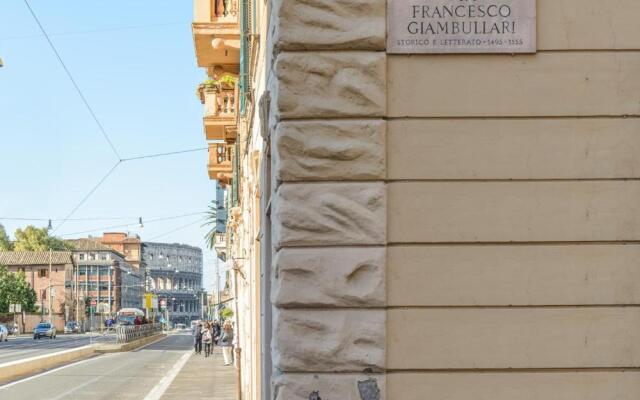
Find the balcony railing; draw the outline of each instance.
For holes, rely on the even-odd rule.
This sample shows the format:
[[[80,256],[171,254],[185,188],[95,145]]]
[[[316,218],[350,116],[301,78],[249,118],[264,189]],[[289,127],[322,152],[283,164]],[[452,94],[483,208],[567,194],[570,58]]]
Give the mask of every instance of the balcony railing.
[[[229,184],[232,176],[232,146],[218,143],[218,144],[209,144],[209,159],[208,170],[210,179],[217,179],[222,184]]]
[[[210,85],[200,85],[198,89],[199,96],[201,101],[204,105],[204,116],[203,121],[206,138],[209,140],[225,140],[230,136],[227,132],[228,130],[236,127],[237,121],[237,114],[238,96],[237,85],[230,85],[222,83],[217,83]]]

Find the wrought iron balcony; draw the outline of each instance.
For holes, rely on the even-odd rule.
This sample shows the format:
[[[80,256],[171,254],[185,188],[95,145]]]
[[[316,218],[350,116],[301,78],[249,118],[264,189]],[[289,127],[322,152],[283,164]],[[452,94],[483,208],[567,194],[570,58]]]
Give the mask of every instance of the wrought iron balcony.
[[[232,164],[232,146],[225,144],[209,144],[209,159],[208,170],[210,179],[217,179],[222,184],[230,184],[232,177],[232,173],[233,169]]]
[[[199,67],[208,67],[216,65],[238,65],[240,60],[240,30],[238,0],[194,0],[194,20],[192,27],[197,62]]]

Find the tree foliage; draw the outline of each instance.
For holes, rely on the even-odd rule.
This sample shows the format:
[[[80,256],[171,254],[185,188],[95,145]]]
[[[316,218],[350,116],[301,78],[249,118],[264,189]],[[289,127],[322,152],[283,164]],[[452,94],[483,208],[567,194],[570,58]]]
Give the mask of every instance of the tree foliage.
[[[205,235],[205,243],[209,249],[213,250],[215,245],[215,236],[218,232],[217,231],[218,222],[217,215],[217,206],[216,201],[212,201],[205,213],[205,223],[201,226],[208,227],[208,231]]]
[[[23,272],[12,273],[8,271],[6,267],[0,265],[0,312],[8,313],[10,304],[21,304],[24,312],[34,312],[37,299],[36,293],[26,280],[25,276]]]
[[[224,320],[229,319],[233,317],[234,313],[231,309],[227,308],[223,308],[225,309],[221,310],[220,314]]]
[[[45,228],[37,228],[31,225],[30,225],[23,229],[17,229],[14,235],[16,239],[13,246],[15,251],[45,251],[50,249],[55,251],[66,250],[72,250],[73,246],[59,238],[54,236],[50,236],[48,230]]]
[[[9,238],[3,225],[1,223],[0,225],[0,251],[9,251],[13,249],[13,246]]]

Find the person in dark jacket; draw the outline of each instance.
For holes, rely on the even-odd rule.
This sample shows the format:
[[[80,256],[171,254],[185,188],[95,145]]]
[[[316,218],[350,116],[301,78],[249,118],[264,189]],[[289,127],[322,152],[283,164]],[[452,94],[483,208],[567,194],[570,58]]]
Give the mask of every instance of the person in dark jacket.
[[[195,354],[201,354],[202,348],[202,328],[203,328],[201,323],[198,323],[198,324],[194,326],[193,334],[194,338],[194,348]]]
[[[219,339],[221,335],[221,327],[220,323],[216,320],[215,320],[212,327],[213,329],[213,333],[214,341],[215,345],[218,345]]]

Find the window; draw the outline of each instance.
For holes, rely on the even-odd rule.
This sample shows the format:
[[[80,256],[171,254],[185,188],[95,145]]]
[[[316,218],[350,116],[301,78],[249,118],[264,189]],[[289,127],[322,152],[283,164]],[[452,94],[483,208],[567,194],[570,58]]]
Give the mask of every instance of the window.
[[[94,253],[90,253],[89,258],[91,260],[96,260],[96,254]]]
[[[84,253],[80,253],[79,256],[79,260],[81,260],[81,261],[85,260],[85,255]]]
[[[46,289],[42,289],[41,292],[41,298],[42,300],[46,300],[47,298],[46,294],[47,290]]]
[[[108,255],[105,253],[101,253],[100,256],[100,260],[106,261],[107,259],[108,261]]]
[[[38,277],[40,278],[44,278],[48,276],[48,271],[45,269],[40,269],[38,273]]]

